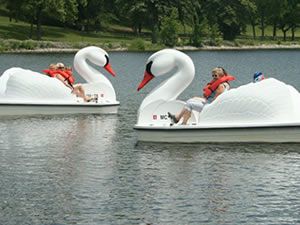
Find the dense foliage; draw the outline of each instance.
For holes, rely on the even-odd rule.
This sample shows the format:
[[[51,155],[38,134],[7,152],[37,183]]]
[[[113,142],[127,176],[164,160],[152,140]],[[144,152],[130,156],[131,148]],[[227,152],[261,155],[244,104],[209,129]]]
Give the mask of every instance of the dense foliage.
[[[131,27],[137,38],[146,33],[151,36],[152,43],[160,42],[168,46],[172,46],[176,45],[178,41],[179,27],[182,27],[180,36],[188,39],[190,44],[197,46],[201,46],[204,37],[214,43],[219,38],[226,40],[233,40],[245,30],[247,26],[251,26],[252,30],[253,39],[259,38],[264,39],[266,26],[271,26],[273,30],[272,35],[273,40],[277,38],[278,32],[282,32],[285,41],[287,38],[287,31],[291,34],[291,40],[295,39],[295,31],[300,25],[300,0],[129,0],[14,0],[0,0],[1,5],[7,10],[9,18],[16,21],[22,20],[31,23],[31,28],[29,38],[41,39],[43,34],[42,29],[42,25],[54,25],[64,27],[68,27],[85,32],[94,31],[98,32],[104,29],[103,24],[116,23]],[[255,28],[259,28],[260,33],[258,34]],[[36,29],[36,33],[32,32]]]

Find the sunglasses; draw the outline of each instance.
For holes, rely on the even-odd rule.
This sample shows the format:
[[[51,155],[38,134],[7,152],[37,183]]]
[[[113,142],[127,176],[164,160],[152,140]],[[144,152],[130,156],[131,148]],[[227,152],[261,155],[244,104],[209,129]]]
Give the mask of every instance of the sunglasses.
[[[214,74],[212,74],[213,79],[214,78],[218,78],[218,75]]]

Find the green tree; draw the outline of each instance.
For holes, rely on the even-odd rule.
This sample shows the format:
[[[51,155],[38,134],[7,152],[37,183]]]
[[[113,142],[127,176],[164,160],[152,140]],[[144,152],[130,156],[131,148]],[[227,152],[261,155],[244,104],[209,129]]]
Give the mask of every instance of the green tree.
[[[147,25],[148,17],[148,12],[146,2],[142,0],[131,0],[133,1],[129,2],[126,0],[117,0],[116,4],[119,5],[119,9],[120,13],[119,17],[124,18],[127,22],[132,28],[135,34],[140,35],[142,31],[143,27]]]
[[[261,29],[261,39],[264,39],[265,37],[265,29],[267,25],[267,21],[266,23],[268,12],[269,4],[268,0],[255,0],[257,8],[257,12],[259,20],[259,24],[260,24],[259,28]]]
[[[292,37],[292,41],[296,40],[295,39],[295,34],[297,26],[298,27],[300,27],[300,0],[296,0],[294,3],[293,11],[292,12],[292,16],[294,19],[292,23],[292,29],[291,27]]]
[[[76,9],[77,4],[76,0],[24,0],[24,6],[22,10],[26,19],[31,23],[31,28],[30,37],[32,37],[33,29],[33,25],[36,25],[36,36],[37,40],[41,40],[42,34],[42,25],[44,21],[43,19],[51,18],[51,17],[63,22],[67,20],[70,21],[74,20],[76,17],[76,12],[75,7]]]
[[[60,21],[67,25],[73,25],[76,20],[77,20],[78,16],[78,2],[75,0],[64,0],[63,13],[62,11]]]
[[[177,8],[178,12],[178,19],[183,27],[184,31],[184,34],[186,34],[186,25],[192,24],[193,15],[195,12],[194,8],[194,4],[197,4],[198,1],[196,0],[174,0],[172,5]]]
[[[219,29],[223,35],[223,39],[228,40],[232,40],[244,30],[246,26],[246,17],[244,13],[244,8],[241,0],[207,0],[204,6],[204,11],[206,12],[206,16],[211,24],[217,23]]]
[[[8,12],[10,23],[12,20],[14,18],[17,23],[20,18],[21,20],[22,12],[22,7],[24,4],[24,0],[3,0],[2,3],[4,3],[4,4],[8,10]]]
[[[144,24],[146,19],[145,15],[147,14],[146,6],[144,2],[140,2],[131,7],[129,11],[129,15],[131,19],[131,25],[133,29],[134,32],[138,35],[140,35],[142,31],[143,24]]]
[[[161,27],[160,36],[163,44],[169,47],[171,47],[175,46],[177,42],[179,26],[178,17],[178,13],[176,9],[174,8],[172,8],[169,17],[168,15],[163,17],[161,21]]]
[[[82,31],[84,31],[88,32],[92,30],[97,30],[95,31],[101,30],[102,26],[105,22],[110,21],[113,16],[111,15],[113,14],[115,9],[114,10],[115,1],[113,0],[81,0],[78,4],[78,18],[77,23]]]
[[[290,29],[295,30],[296,28],[299,24],[299,0],[287,0],[286,5],[284,8],[285,9],[278,23],[278,26],[283,33],[284,37],[284,41],[286,41],[287,35],[287,31],[291,30]],[[292,35],[292,39],[294,39],[294,32]]]
[[[143,25],[151,30],[151,37],[152,43],[157,43],[161,24],[161,20],[168,11],[176,4],[176,0],[135,0],[131,1],[125,0],[117,0],[116,2],[121,9],[122,15],[120,16],[127,19],[133,28],[133,29],[137,29],[141,31]]]
[[[287,5],[287,0],[268,0],[268,9],[267,14],[269,22],[270,20],[270,25],[274,26],[273,27],[273,39],[275,39],[277,35],[277,30],[278,24],[280,21],[282,17],[285,12]]]
[[[195,1],[191,1],[190,3],[191,7],[189,11],[191,15],[191,24],[192,30],[191,39],[191,43],[193,46],[200,47],[202,44],[203,37],[205,33],[205,31],[208,25],[205,15],[205,9],[203,9],[201,0],[197,0]]]
[[[197,21],[193,26],[192,36],[191,37],[192,45],[198,47],[202,46],[203,39],[206,33],[210,39],[210,43],[215,42],[215,33],[213,32],[216,27],[216,25],[209,24],[208,20],[205,18],[200,17],[201,18],[200,20],[198,15],[195,17],[195,21]]]
[[[158,0],[145,0],[148,13],[148,23],[150,27],[151,31],[151,37],[152,43],[157,43],[158,41],[159,22],[160,3],[160,1]]]
[[[255,2],[255,0],[242,0],[241,3],[243,6],[245,14],[246,20],[251,24],[252,30],[253,39],[256,39],[256,32],[255,28],[257,24],[257,8]]]

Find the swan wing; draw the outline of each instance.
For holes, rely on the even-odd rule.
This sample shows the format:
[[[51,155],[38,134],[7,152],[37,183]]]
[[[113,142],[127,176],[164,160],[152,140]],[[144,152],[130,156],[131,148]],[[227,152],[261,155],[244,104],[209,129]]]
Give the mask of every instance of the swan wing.
[[[9,79],[10,75],[14,74],[15,72],[20,71],[18,70],[22,68],[13,67],[9,69],[8,69],[1,75],[0,80],[0,96],[3,96],[4,95],[6,90],[7,80]]]
[[[73,101],[77,98],[72,94],[70,89],[65,86],[62,82],[57,79],[49,77],[45,75],[33,71],[20,68],[14,68],[10,69],[9,73],[5,73],[6,85],[1,89],[4,90],[4,97],[11,99],[25,100],[60,101]]]
[[[251,83],[226,92],[221,95],[212,103],[204,107],[203,111],[200,115],[200,124],[207,124],[252,124],[275,123],[280,122],[284,123],[294,121],[300,121],[300,95],[298,91],[291,86],[284,83],[273,78],[270,78],[257,83]]]

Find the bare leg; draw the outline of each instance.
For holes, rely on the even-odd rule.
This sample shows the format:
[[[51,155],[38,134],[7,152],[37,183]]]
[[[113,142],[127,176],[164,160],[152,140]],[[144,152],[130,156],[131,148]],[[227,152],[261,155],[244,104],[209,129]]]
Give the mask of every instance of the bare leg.
[[[89,97],[85,95],[85,92],[82,86],[80,85],[78,85],[74,87],[73,93],[77,96],[83,98],[85,102],[89,101],[90,99]]]
[[[176,119],[179,121],[183,116],[186,112],[187,111],[184,107],[181,112],[177,115],[175,115]]]
[[[190,118],[191,114],[191,112],[185,108],[183,108],[179,114],[175,115],[172,114],[168,112],[168,117],[170,117],[173,122],[174,123],[178,123],[180,121],[183,116],[184,120],[183,118],[183,124],[186,124],[188,119]]]
[[[185,125],[187,124],[187,122],[191,116],[191,111],[185,110],[185,111],[182,117],[183,117],[183,121],[182,124]]]

